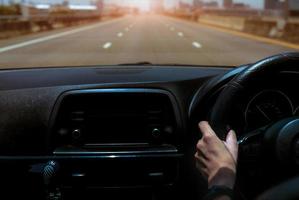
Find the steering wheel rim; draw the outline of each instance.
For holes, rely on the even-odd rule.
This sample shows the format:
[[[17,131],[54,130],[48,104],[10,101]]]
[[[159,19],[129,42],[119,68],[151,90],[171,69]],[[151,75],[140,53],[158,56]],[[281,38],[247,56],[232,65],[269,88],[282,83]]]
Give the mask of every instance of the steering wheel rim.
[[[212,109],[209,117],[209,121],[211,125],[217,134],[221,139],[225,138],[227,133],[230,128],[229,115],[233,109],[234,102],[239,94],[247,89],[256,79],[260,78],[283,71],[298,69],[299,65],[299,52],[286,52],[262,60],[257,62],[246,69],[232,79],[225,87],[220,93]]]
[[[276,199],[295,200],[299,198],[298,186],[299,184],[299,177],[297,177],[283,183],[276,186],[266,191],[262,194],[257,197],[257,200],[263,200]]]

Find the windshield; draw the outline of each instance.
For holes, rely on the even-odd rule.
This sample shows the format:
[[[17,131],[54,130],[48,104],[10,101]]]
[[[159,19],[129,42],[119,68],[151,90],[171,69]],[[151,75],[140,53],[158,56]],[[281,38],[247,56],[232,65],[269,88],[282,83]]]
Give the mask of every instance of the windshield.
[[[225,66],[235,66],[254,62],[262,58],[275,54],[287,51],[295,51],[299,49],[299,0],[293,0],[54,0],[0,0],[0,68],[54,67],[63,66],[112,65],[142,63],[147,64],[161,64]]]

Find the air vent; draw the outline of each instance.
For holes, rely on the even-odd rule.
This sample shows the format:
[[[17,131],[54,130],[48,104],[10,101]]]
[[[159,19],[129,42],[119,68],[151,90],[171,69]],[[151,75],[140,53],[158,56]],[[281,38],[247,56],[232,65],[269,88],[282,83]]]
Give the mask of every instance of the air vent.
[[[73,122],[84,122],[84,111],[82,110],[80,111],[72,111],[70,114],[70,120]]]

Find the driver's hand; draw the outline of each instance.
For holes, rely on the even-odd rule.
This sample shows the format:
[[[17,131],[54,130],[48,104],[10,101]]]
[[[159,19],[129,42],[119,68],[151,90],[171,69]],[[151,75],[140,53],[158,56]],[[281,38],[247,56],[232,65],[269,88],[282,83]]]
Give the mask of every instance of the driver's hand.
[[[226,141],[221,141],[212,129],[210,125],[205,121],[199,122],[199,128],[202,134],[202,138],[198,141],[197,146],[197,151],[195,155],[197,167],[205,178],[207,178],[209,188],[216,185],[225,186],[233,189],[235,183],[236,171],[237,160],[238,154],[238,147],[236,135],[234,131],[229,131],[226,138]]]

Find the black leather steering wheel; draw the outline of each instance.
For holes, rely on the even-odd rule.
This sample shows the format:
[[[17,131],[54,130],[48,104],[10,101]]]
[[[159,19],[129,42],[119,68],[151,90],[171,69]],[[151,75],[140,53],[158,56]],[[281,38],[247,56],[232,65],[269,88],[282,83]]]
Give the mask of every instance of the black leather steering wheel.
[[[299,198],[299,194],[298,190],[299,184],[299,177],[297,177],[295,178],[290,180],[276,186],[266,191],[257,198],[257,200],[270,200],[275,199],[280,200],[298,200]]]
[[[248,68],[243,71],[235,77],[227,84],[218,97],[213,107],[211,112],[209,121],[212,126],[220,138],[225,138],[225,136],[228,131],[228,125],[230,125],[229,119],[229,115],[233,109],[234,104],[236,101],[239,94],[250,87],[256,80],[282,71],[286,71],[290,70],[299,69],[299,52],[292,52],[288,53],[284,53],[273,56],[257,62]]]
[[[234,109],[234,106],[243,92],[246,91],[256,83],[256,81],[271,75],[284,71],[299,70],[299,52],[291,52],[289,53],[284,53],[273,56],[257,62],[235,76],[224,88],[220,93],[211,111],[209,118],[209,122],[217,134],[222,139],[224,139],[228,131],[228,129],[231,125],[230,116]],[[293,150],[294,141],[299,146],[299,118],[293,117],[291,118],[284,119],[277,122],[263,130],[263,144],[267,144],[269,146],[268,150],[275,155],[274,157],[282,163],[290,163],[295,161],[288,157],[295,152],[289,152]],[[287,187],[288,196],[287,194],[288,199],[298,199],[299,195],[299,186],[297,183],[294,187],[294,182],[299,183],[299,178],[276,187],[262,195],[261,199],[274,199],[269,197],[278,194],[285,194],[284,191]],[[241,140],[238,141],[240,145],[251,137],[256,135],[256,133],[260,133],[262,131],[253,131],[253,133],[249,134]],[[299,165],[299,161],[295,164]]]

